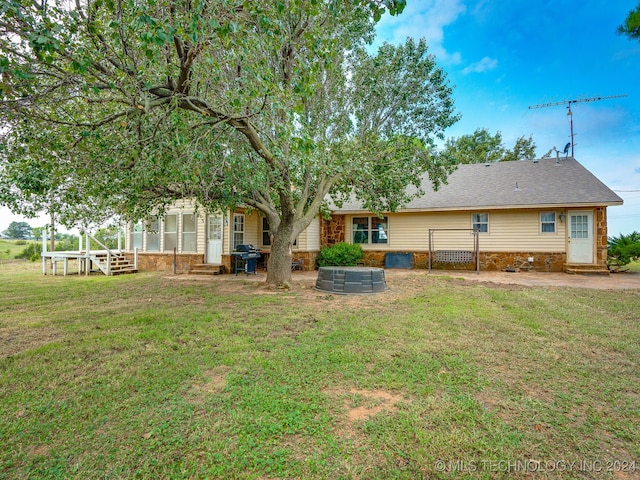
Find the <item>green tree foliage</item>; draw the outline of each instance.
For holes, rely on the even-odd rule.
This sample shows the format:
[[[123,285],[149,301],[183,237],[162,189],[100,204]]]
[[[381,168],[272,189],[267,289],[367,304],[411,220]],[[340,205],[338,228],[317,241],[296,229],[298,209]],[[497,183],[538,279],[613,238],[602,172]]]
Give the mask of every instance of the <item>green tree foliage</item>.
[[[46,227],[33,227],[32,230],[32,236],[37,240],[41,240],[43,235],[43,233],[47,231]]]
[[[55,239],[55,251],[77,251],[79,247],[79,239],[77,235],[66,233],[56,233],[54,237]]]
[[[24,259],[32,261],[32,262],[40,260],[41,256],[40,254],[42,248],[41,243],[37,242],[30,242],[20,253],[15,256],[16,259]]]
[[[437,187],[452,167],[435,153],[434,140],[457,120],[446,75],[438,68],[424,41],[409,40],[401,46],[384,45],[373,55],[364,48],[373,38],[375,20],[386,11],[399,14],[406,2],[394,0],[324,0],[239,1],[235,0],[177,2],[166,0],[145,1],[49,2],[5,0],[0,19],[0,67],[4,150],[0,167],[0,202],[28,211],[45,206],[67,227],[98,223],[114,213],[133,221],[159,211],[178,198],[192,197],[208,212],[243,204],[266,215],[274,239],[266,281],[279,284],[290,280],[290,245],[319,212],[328,194],[338,203],[355,194],[371,211],[394,210],[410,199],[405,192],[409,184],[419,185],[425,171]]]
[[[608,242],[608,258],[619,265],[627,265],[633,260],[640,258],[640,232],[635,231],[627,235],[621,234],[618,236],[609,237]]]
[[[472,134],[466,135],[456,138],[451,138],[447,139],[444,150],[444,156],[455,159],[456,164],[468,164],[518,160],[535,158],[535,152],[536,146],[531,136],[528,139],[523,136],[518,138],[512,149],[507,149],[502,142],[502,135],[498,131],[494,136],[485,128],[479,128]]]
[[[26,239],[31,236],[32,228],[27,222],[18,222],[14,221],[9,224],[7,229],[3,232],[8,238],[15,239]]]
[[[118,247],[118,227],[114,226],[109,226],[98,229],[93,236],[105,246],[110,249],[114,249]]]
[[[632,39],[640,40],[640,2],[633,11],[632,9],[628,14],[623,24],[618,27],[618,33],[625,35]]]

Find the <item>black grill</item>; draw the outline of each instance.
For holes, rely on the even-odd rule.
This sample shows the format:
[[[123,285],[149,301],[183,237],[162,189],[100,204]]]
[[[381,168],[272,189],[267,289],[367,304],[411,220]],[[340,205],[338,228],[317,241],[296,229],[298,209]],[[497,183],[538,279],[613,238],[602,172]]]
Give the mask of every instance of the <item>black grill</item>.
[[[250,244],[240,244],[231,255],[235,258],[235,266],[234,271],[237,276],[239,271],[245,270],[244,271],[246,275],[253,274],[257,274],[256,270],[257,260],[262,257],[260,251]]]

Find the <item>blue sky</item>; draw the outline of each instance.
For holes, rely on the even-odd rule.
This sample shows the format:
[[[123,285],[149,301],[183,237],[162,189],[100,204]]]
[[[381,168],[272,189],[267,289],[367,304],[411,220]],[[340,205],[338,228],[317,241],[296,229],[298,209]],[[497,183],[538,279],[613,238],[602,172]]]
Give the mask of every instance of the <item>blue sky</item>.
[[[507,0],[409,0],[403,15],[395,17],[385,16],[378,25],[378,42],[402,43],[406,37],[425,38],[438,63],[447,73],[451,84],[455,86],[453,96],[462,119],[447,132],[448,138],[473,133],[477,128],[486,127],[492,133],[500,131],[507,147],[511,148],[518,137],[532,135],[540,157],[555,145],[561,151],[569,140],[570,130],[566,105],[529,110],[530,106],[567,100],[628,94],[628,97],[572,104],[575,139],[575,158],[624,199],[625,206],[609,208],[609,234],[629,233],[640,228],[640,44],[616,33],[617,28],[638,0],[549,0],[541,1]]]
[[[638,0],[556,0],[536,1],[512,0],[409,0],[404,14],[396,17],[384,16],[378,26],[378,41],[401,42],[408,36],[427,39],[431,51],[455,87],[454,94],[457,109],[463,118],[447,132],[447,137],[469,134],[479,127],[486,127],[493,133],[500,131],[509,149],[518,137],[532,135],[540,157],[555,145],[560,151],[569,140],[569,119],[565,105],[531,110],[529,106],[566,100],[627,94],[627,97],[573,105],[576,159],[624,199],[625,206],[609,208],[609,235],[640,231],[640,68],[640,43],[616,34],[616,29]],[[5,208],[0,208],[0,232],[12,221],[22,219],[14,216]],[[33,226],[45,224],[46,219],[28,221]]]

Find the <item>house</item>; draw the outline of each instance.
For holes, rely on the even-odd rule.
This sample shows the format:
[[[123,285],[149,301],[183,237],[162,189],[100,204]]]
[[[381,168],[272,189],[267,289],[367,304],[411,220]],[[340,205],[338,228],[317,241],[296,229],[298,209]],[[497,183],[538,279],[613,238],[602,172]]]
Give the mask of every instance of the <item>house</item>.
[[[606,271],[607,239],[607,206],[622,205],[622,199],[573,158],[544,159],[480,164],[461,165],[448,178],[448,183],[435,192],[427,178],[423,179],[422,188],[426,193],[396,212],[385,214],[382,219],[364,210],[359,202],[349,202],[333,210],[332,220],[323,226],[323,235],[326,244],[344,241],[362,243],[369,265],[382,265],[386,252],[413,252],[415,266],[427,266],[431,228],[432,251],[467,252],[474,250],[472,229],[478,230],[480,268],[484,270],[503,270],[510,267],[541,271]]]
[[[396,212],[385,213],[380,217],[365,210],[360,202],[352,201],[332,209],[331,220],[317,218],[295,242],[293,255],[304,260],[306,270],[314,267],[316,256],[322,246],[343,242],[361,244],[365,253],[365,263],[372,266],[383,266],[388,253],[411,253],[414,268],[427,268],[430,250],[433,262],[468,269],[477,242],[481,270],[503,270],[509,268],[524,268],[535,271],[606,272],[607,238],[607,207],[622,204],[622,199],[573,158],[544,159],[482,164],[461,165],[448,177],[448,182],[434,192],[427,177],[423,179],[422,189],[425,193]],[[176,204],[164,217],[143,225],[138,223],[127,235],[127,250],[139,249],[139,269],[170,270],[175,246],[178,271],[188,272],[200,263],[223,265],[228,273],[233,270],[231,253],[238,244],[251,243],[269,255],[269,239],[267,221],[256,212],[242,209],[210,215],[197,212],[192,203],[185,201]]]

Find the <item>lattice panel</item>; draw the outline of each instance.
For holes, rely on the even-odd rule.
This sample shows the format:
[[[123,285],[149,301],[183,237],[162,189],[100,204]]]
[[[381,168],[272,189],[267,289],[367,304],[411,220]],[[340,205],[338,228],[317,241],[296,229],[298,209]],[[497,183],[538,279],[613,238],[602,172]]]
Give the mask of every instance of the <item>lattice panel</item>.
[[[470,251],[450,250],[438,250],[434,252],[434,261],[440,263],[470,263],[474,261],[474,252]]]

